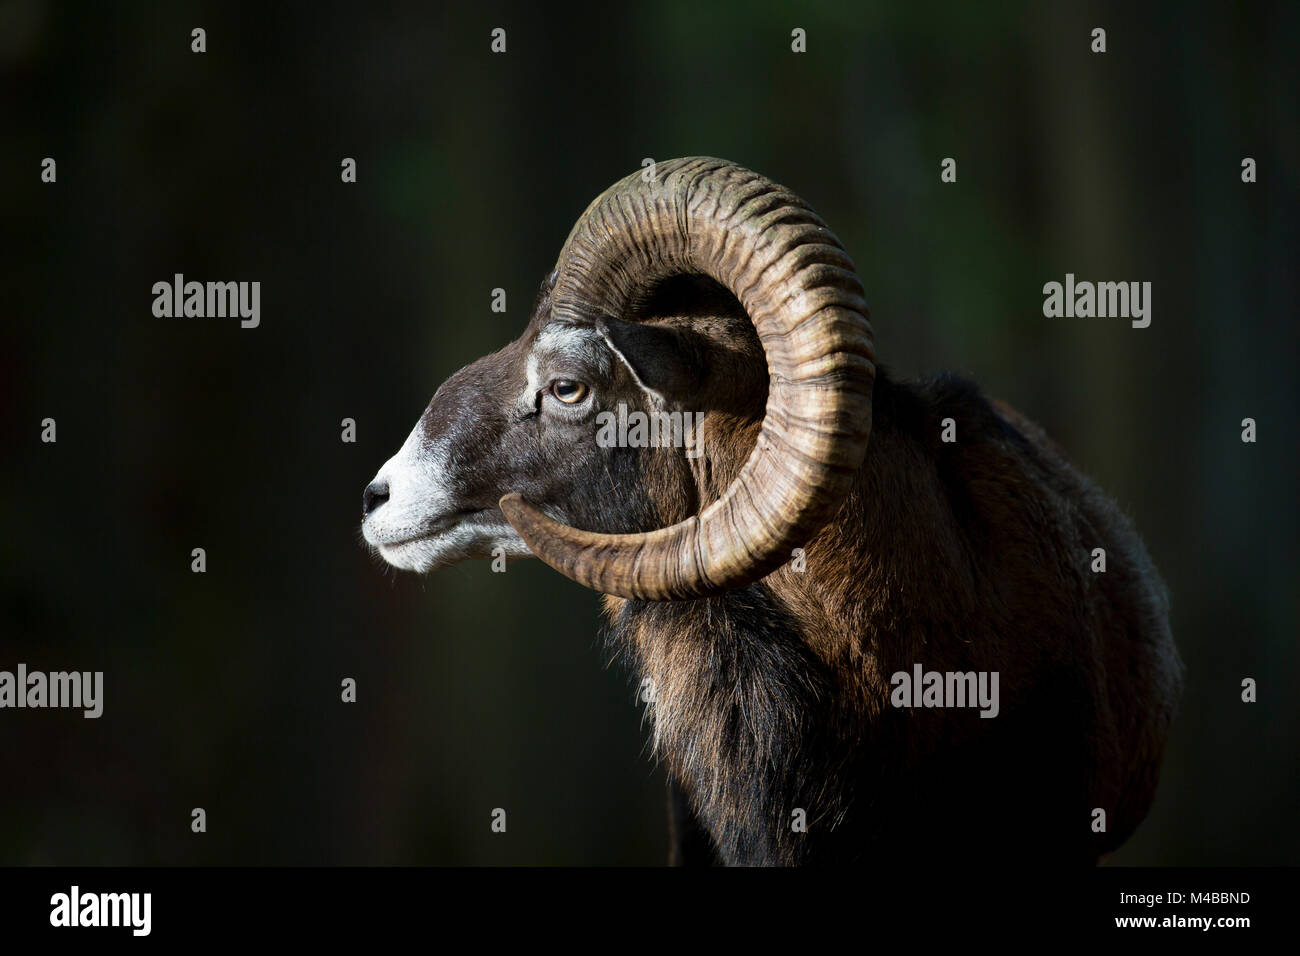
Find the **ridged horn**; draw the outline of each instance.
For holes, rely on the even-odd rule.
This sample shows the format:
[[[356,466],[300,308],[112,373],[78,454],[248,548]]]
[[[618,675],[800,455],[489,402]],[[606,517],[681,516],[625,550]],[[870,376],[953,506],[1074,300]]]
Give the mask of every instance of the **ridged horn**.
[[[827,226],[793,193],[746,169],[720,159],[695,157],[659,163],[652,182],[635,172],[599,196],[576,223],[558,259],[551,314],[558,320],[587,324],[602,316],[625,317],[638,292],[671,275],[706,274],[732,291],[750,317],[765,352],[770,381],[764,420],[753,452],[725,494],[694,517],[651,533],[605,534],[571,528],[548,517],[513,493],[499,500],[503,513],[536,555],[567,577],[598,591],[627,598],[663,600],[696,598],[743,586],[773,572],[832,517],[844,499],[863,460],[871,427],[871,394],[875,371],[873,338],[862,288],[850,258]]]

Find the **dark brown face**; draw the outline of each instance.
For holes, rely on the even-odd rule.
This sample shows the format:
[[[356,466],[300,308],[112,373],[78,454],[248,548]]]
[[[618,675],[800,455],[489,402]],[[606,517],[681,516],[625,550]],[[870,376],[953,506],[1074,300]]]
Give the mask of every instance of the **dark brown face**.
[[[496,505],[502,495],[515,491],[550,516],[574,527],[613,533],[651,530],[690,512],[696,495],[691,466],[701,463],[697,441],[702,410],[682,407],[700,394],[696,378],[702,345],[689,345],[681,333],[608,319],[587,325],[555,321],[549,313],[549,286],[544,285],[527,332],[509,346],[458,371],[440,387],[400,451],[383,466],[365,492],[363,530],[367,542],[395,567],[422,572],[468,558],[532,555]],[[654,494],[647,492],[646,469],[655,472]]]

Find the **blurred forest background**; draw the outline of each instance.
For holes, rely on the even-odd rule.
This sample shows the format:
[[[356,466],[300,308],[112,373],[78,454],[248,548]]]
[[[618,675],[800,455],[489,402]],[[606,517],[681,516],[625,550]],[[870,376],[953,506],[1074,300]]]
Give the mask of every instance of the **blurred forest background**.
[[[744,163],[801,193],[845,241],[867,286],[882,361],[904,377],[956,369],[1036,419],[1134,516],[1172,592],[1174,630],[1190,676],[1154,811],[1115,864],[1300,863],[1300,683],[1297,664],[1297,120],[1298,5],[1070,4],[668,2],[606,5],[594,16],[523,2],[266,5],[262,3],[72,4],[0,1],[5,256],[0,269],[0,491],[8,505],[0,547],[0,668],[104,670],[106,714],[0,711],[0,864],[324,863],[657,864],[666,858],[662,773],[646,755],[647,732],[628,674],[604,667],[598,597],[533,561],[494,575],[482,561],[419,578],[382,569],[359,543],[360,493],[450,372],[515,337],[573,221],[597,193],[650,158],[709,153]],[[197,279],[262,281],[262,324],[153,318],[151,285],[178,272]],[[1065,277],[1153,282],[1151,328],[1116,319],[1044,319],[1042,285]],[[1242,677],[1259,680],[1259,703],[1240,703]],[[190,833],[190,808],[207,809],[208,834]],[[341,158],[357,159],[358,184],[340,183]],[[358,703],[340,703],[342,678],[358,679]],[[207,574],[190,573],[191,548],[207,549]],[[44,156],[57,158],[57,185],[39,181]],[[40,421],[57,419],[58,444],[41,444]],[[508,810],[507,835],[489,832],[494,807]],[[1242,418],[1257,419],[1259,443],[1241,443]],[[1106,28],[1108,52],[1090,53],[1090,30]],[[958,182],[940,183],[942,158],[958,160]],[[492,28],[507,29],[507,53],[489,52]],[[357,419],[357,443],[340,442],[342,418]],[[207,30],[207,53],[191,53],[191,28]],[[508,312],[489,311],[494,287],[507,289]],[[1258,183],[1240,181],[1245,156],[1258,161]],[[793,28],[807,30],[807,53],[791,53]]]

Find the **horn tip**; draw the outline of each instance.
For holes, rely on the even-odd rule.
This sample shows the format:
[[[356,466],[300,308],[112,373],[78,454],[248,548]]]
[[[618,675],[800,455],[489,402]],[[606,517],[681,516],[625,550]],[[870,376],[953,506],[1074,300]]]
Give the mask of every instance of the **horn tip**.
[[[520,525],[533,525],[540,514],[537,510],[527,503],[519,493],[511,492],[501,497],[498,502],[498,506],[512,526],[518,531],[524,532]]]

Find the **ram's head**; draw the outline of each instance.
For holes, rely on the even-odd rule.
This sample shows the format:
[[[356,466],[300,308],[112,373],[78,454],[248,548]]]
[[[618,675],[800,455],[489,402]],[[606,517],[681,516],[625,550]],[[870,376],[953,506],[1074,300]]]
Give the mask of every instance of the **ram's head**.
[[[442,385],[402,447],[364,491],[364,538],[393,566],[420,571],[472,557],[536,555],[574,580],[605,593],[655,600],[694,597],[744,585],[772,571],[824,524],[838,507],[862,461],[869,432],[874,353],[866,305],[852,263],[831,231],[792,193],[740,167],[716,159],[694,158],[659,164],[654,182],[635,173],[604,192],[579,219],[541,290],[526,332],[509,346],[460,370]]]

